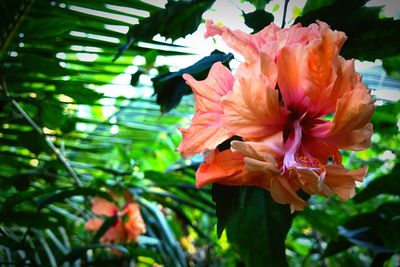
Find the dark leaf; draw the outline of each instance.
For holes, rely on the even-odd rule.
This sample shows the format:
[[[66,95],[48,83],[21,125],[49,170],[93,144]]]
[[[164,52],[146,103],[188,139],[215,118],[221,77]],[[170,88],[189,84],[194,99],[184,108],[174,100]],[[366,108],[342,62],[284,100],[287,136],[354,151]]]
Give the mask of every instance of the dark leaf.
[[[143,72],[145,71],[138,69],[140,70],[138,70],[133,74],[131,76],[130,85],[134,86],[138,86],[137,85],[139,81],[140,76],[145,73]]]
[[[231,218],[239,211],[240,207],[240,187],[234,186],[228,186],[217,184],[213,184],[211,193],[212,195],[212,199],[216,204],[217,226],[217,234],[219,238],[226,227]]]
[[[302,11],[302,14],[303,16],[308,13],[315,10],[319,9],[323,7],[332,5],[335,1],[336,0],[308,0],[305,5]]]
[[[332,218],[332,216],[326,213],[326,211],[318,209],[314,209],[306,208],[305,210],[301,212],[298,216],[302,216],[305,220],[309,222],[309,223],[314,229],[319,231],[325,237],[332,238],[337,232],[337,222],[336,218]]]
[[[30,55],[25,55],[19,56],[15,59],[22,65],[23,71],[28,71],[32,73],[42,73],[51,76],[62,76],[69,75],[71,72],[64,68],[59,65],[59,60],[43,56],[32,54],[28,54]]]
[[[243,208],[238,212],[236,212],[232,219],[228,222],[227,229],[227,237],[230,242],[239,252],[242,258],[248,266],[256,267],[260,266],[288,266],[285,251],[285,241],[287,233],[290,228],[292,220],[292,216],[288,205],[282,205],[275,202],[268,191],[259,188],[251,187],[246,187],[241,192],[241,197],[243,197]]]
[[[398,175],[400,172],[400,164],[397,164],[392,171],[388,174],[378,178],[369,183],[366,188],[357,194],[356,195],[353,200],[357,203],[360,203],[372,198],[380,194],[387,194],[400,195],[400,188],[398,185]]]
[[[198,80],[202,80],[206,78],[211,67],[215,63],[220,61],[226,66],[233,57],[232,53],[226,54],[216,50],[209,56],[205,57],[197,62],[191,66],[180,70],[176,72],[169,72],[158,76],[153,79],[154,89],[157,96],[157,104],[159,104],[162,112],[167,112],[173,108],[178,105],[183,95],[191,94],[193,92],[188,85],[187,85],[182,77],[182,75],[186,73],[191,75]]]
[[[384,246],[378,237],[372,232],[370,228],[367,227],[354,230],[350,230],[343,227],[340,227],[339,232],[339,234],[347,238],[347,240],[356,245],[360,247],[362,247],[373,250],[374,252],[381,253],[391,252],[391,250],[387,248],[384,247]]]
[[[376,59],[381,58],[398,55],[400,52],[400,21],[389,18],[380,18],[379,14],[382,8],[376,7],[363,7],[368,0],[356,0],[352,1],[338,0],[329,4],[327,2],[308,8],[309,11],[296,19],[295,23],[301,22],[304,27],[312,23],[318,19],[328,23],[332,29],[339,30],[345,32],[348,38],[343,47],[341,53],[346,58],[356,58],[362,60],[368,60],[372,61]]]
[[[20,132],[18,136],[18,141],[19,139],[20,144],[28,149],[33,153],[37,155],[38,154],[47,148],[47,145],[45,141],[44,136],[40,135],[37,131],[33,130],[32,130],[28,132]]]
[[[342,236],[338,236],[337,238],[332,240],[328,243],[327,247],[324,251],[322,255],[322,257],[327,257],[335,255],[343,251],[344,251],[353,246],[353,242],[352,244],[347,238]]]
[[[59,219],[61,218],[57,218],[52,214],[45,213],[41,213],[34,211],[12,211],[7,214],[1,222],[5,225],[17,225],[23,227],[44,228],[49,228],[56,229],[63,224],[65,220]]]
[[[385,262],[389,259],[395,254],[393,253],[377,253],[379,254],[375,255],[371,264],[370,267],[383,267]]]
[[[55,100],[44,103],[40,108],[40,113],[42,122],[44,127],[46,127],[50,129],[56,129],[61,128],[65,121],[66,121],[67,117],[64,113],[64,109],[60,103],[55,102]]]
[[[68,20],[60,18],[55,18],[49,21],[49,18],[34,18],[36,19],[31,19],[26,22],[23,29],[24,37],[29,39],[34,38],[47,38],[51,37],[58,36],[71,30],[75,28],[79,22],[79,21]]]
[[[332,26],[340,20],[347,17],[358,9],[365,5],[369,0],[359,0],[349,1],[343,0],[329,1],[332,3],[328,5],[324,3],[314,5],[315,0],[309,0],[306,2],[311,2],[310,4],[306,3],[305,7],[310,6],[307,12],[303,11],[303,15],[297,18],[294,23],[295,24],[300,22],[304,27],[314,22],[319,19],[327,23]],[[341,16],[336,15],[341,13]]]
[[[261,30],[272,22],[274,21],[274,16],[270,13],[263,10],[256,10],[255,12],[249,13],[243,15],[245,22],[246,25],[254,30],[254,32],[257,32]]]
[[[396,217],[400,212],[400,203],[394,202],[388,202],[378,207],[375,211],[367,213],[362,213],[349,218],[343,225],[339,227],[340,231],[339,232],[340,236],[336,239],[330,242],[323,256],[331,256],[347,249],[353,244],[365,248],[369,249],[377,253],[391,253],[397,251],[400,247],[400,235],[397,229],[400,229],[400,220]]]

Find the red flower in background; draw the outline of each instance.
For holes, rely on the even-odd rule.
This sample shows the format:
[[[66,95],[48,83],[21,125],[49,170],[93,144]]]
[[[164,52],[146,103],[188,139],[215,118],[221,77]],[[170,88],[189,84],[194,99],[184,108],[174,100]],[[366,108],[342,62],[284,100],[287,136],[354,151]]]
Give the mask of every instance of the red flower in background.
[[[212,183],[218,183],[228,185],[251,185],[258,186],[270,191],[274,200],[283,204],[290,204],[292,211],[302,210],[307,203],[298,196],[297,191],[301,189],[309,194],[318,194],[326,196],[336,194],[344,200],[353,196],[355,192],[355,181],[362,181],[367,171],[367,167],[352,171],[343,168],[339,149],[360,150],[369,148],[373,125],[369,122],[374,110],[373,101],[360,76],[355,71],[353,60],[346,60],[338,54],[346,38],[343,32],[332,31],[327,24],[319,21],[307,27],[302,27],[298,24],[286,29],[281,29],[273,24],[253,35],[238,31],[233,31],[225,27],[218,27],[208,20],[206,36],[220,35],[227,44],[244,56],[245,62],[241,64],[234,75],[220,63],[215,63],[205,81],[197,81],[188,74],[183,77],[193,89],[196,102],[196,113],[189,128],[181,129],[183,138],[178,149],[184,157],[208,151],[205,160],[196,173],[197,187]],[[243,141],[231,141],[231,150],[218,151],[216,146],[233,136],[239,136]]]
[[[119,210],[115,204],[102,198],[96,197],[92,199],[92,212],[99,217],[108,217],[117,216],[115,224],[109,228],[106,232],[100,239],[100,243],[105,244],[113,244],[137,242],[138,236],[146,232],[146,228],[143,220],[141,216],[139,205],[136,203],[132,202],[131,198],[125,198],[126,203],[122,210]],[[94,218],[87,221],[85,225],[85,229],[91,231],[98,231],[105,219],[100,218]],[[113,198],[117,199],[117,198],[113,193]]]

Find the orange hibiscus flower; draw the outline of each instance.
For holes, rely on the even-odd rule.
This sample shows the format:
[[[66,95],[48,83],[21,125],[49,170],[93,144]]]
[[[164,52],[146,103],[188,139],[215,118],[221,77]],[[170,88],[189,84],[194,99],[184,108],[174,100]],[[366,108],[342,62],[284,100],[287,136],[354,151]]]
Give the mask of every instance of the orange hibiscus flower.
[[[109,228],[106,232],[100,239],[100,243],[105,244],[115,244],[136,242],[139,236],[147,231],[143,220],[141,216],[139,205],[136,203],[132,202],[131,198],[125,198],[126,203],[123,209],[119,210],[115,204],[102,198],[96,197],[91,200],[92,206],[92,211],[96,216],[108,217],[117,216],[115,224]],[[87,221],[85,225],[85,229],[91,231],[98,231],[104,221],[102,218],[94,218]],[[117,198],[113,193],[113,197],[117,199]]]
[[[292,211],[304,209],[306,203],[296,192],[301,189],[309,194],[317,194],[328,196],[335,194],[344,200],[352,197],[355,192],[355,181],[362,181],[367,172],[367,166],[351,172],[342,166],[339,149],[362,150],[369,147],[372,133],[372,125],[369,121],[374,110],[373,100],[360,77],[355,71],[353,60],[346,60],[338,54],[346,38],[343,32],[332,31],[327,24],[319,21],[307,27],[302,27],[298,24],[286,29],[281,29],[273,24],[253,35],[231,30],[225,27],[218,27],[208,20],[206,36],[220,35],[227,44],[243,55],[245,60],[238,68],[234,75],[219,62],[211,68],[208,78],[203,81],[197,81],[189,75],[183,76],[195,92],[196,112],[190,127],[182,130],[183,140],[178,150],[185,156],[209,151],[196,174],[197,186],[215,183],[230,185],[255,185],[270,191],[273,199],[279,203],[290,205]],[[241,141],[231,141],[231,150],[219,151],[217,146],[233,136],[240,137]]]

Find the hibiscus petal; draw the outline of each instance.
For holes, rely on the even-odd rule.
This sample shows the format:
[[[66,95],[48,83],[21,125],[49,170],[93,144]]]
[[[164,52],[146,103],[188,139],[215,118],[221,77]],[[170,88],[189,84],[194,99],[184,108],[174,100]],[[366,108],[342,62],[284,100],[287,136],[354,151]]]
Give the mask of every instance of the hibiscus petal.
[[[127,205],[128,206],[124,209],[123,213],[125,213],[128,219],[126,221],[124,225],[125,230],[127,234],[126,238],[128,242],[133,241],[137,241],[138,237],[142,234],[146,232],[146,227],[141,215],[139,205],[136,203],[131,203]]]
[[[227,150],[220,152],[217,150],[213,150],[208,153],[205,158],[205,162],[201,164],[196,173],[196,186],[199,188],[209,184],[215,183],[219,183],[229,185],[241,185],[243,182],[242,172],[244,167],[243,154],[239,153],[235,153],[230,150]]]
[[[182,156],[187,157],[191,156],[197,153],[202,153],[207,149],[211,150],[216,148],[221,143],[232,136],[223,126],[221,119],[223,113],[221,105],[221,98],[232,90],[234,79],[229,70],[219,62],[214,64],[210,70],[208,77],[202,81],[197,81],[191,76],[186,74],[183,76],[189,86],[191,86],[194,92],[196,103],[195,108],[197,111],[192,120],[191,126],[185,129],[180,129],[182,133],[182,142],[177,150],[181,152]]]
[[[300,211],[304,209],[304,208],[307,204],[304,200],[299,197],[286,177],[279,176],[272,178],[270,185],[270,189],[272,198],[277,202],[281,204],[290,204],[290,208],[292,213],[295,211]]]
[[[248,34],[238,30],[233,31],[226,27],[220,27],[214,24],[212,20],[207,20],[206,25],[207,31],[205,35],[205,38],[216,35],[220,35],[227,45],[244,56],[247,62],[249,62],[257,58],[259,52],[263,45],[269,42],[275,38],[275,33],[281,29],[272,23],[256,34],[254,35]]]
[[[206,113],[202,114],[198,113],[192,118],[192,124],[189,128],[185,129],[179,129],[182,133],[182,142],[177,149],[182,155],[184,157],[189,157],[193,155],[198,153],[202,153],[206,150],[210,150],[214,149],[221,143],[232,136],[223,126],[221,121],[221,114],[215,113]]]
[[[303,47],[298,44],[288,47],[284,47],[281,51],[279,56],[277,60],[278,76],[278,83],[279,87],[285,107],[291,110],[295,109],[299,110],[303,109],[302,104],[305,95],[304,82],[300,79],[302,79],[301,70],[304,69],[304,65],[307,63],[306,59],[306,51]]]
[[[223,100],[224,115],[223,120],[224,126],[230,131],[248,140],[260,140],[279,131],[283,128],[287,114],[283,108],[279,104],[279,98],[278,91],[270,87],[270,81],[266,79],[264,75],[260,73],[256,73],[250,78],[239,78],[239,82],[235,83],[233,91],[226,96]],[[275,68],[275,64],[265,63],[269,65],[263,68]]]
[[[270,179],[265,173],[255,172],[250,172],[244,168],[244,160],[243,154],[229,150],[227,150],[220,152],[215,150],[206,155],[205,163],[201,164],[196,173],[196,185],[198,188],[208,184],[216,183],[235,186],[238,185],[257,186],[266,189],[268,188]]]
[[[98,218],[92,218],[94,219],[89,219],[84,226],[85,230],[93,231],[97,231],[101,226],[103,224],[103,220]]]
[[[331,124],[329,124],[329,128],[325,125],[316,127],[313,131],[313,135],[321,138],[339,148],[353,150],[363,150],[369,147],[373,129],[372,124],[369,122],[373,113],[374,109],[373,101],[365,87],[362,83],[358,83],[355,89],[343,95],[343,97],[338,100],[334,118]]]
[[[234,78],[229,69],[220,62],[216,62],[212,66],[206,79],[202,81],[197,81],[190,75],[184,73],[183,77],[188,85],[192,88],[194,95],[196,103],[195,107],[196,111],[204,113],[209,112],[220,112],[222,111],[220,99],[233,89]]]
[[[274,150],[265,143],[259,142],[250,142],[232,141],[231,146],[232,150],[240,152],[244,157],[245,169],[250,172],[254,172],[265,173],[267,177],[279,175],[280,173],[278,168],[277,163],[273,155],[277,154]]]
[[[117,206],[111,202],[108,201],[108,200],[98,197],[94,197],[91,202],[92,204],[92,211],[95,215],[102,216],[108,216],[110,217],[115,215],[116,213],[117,215],[118,210]]]
[[[319,191],[318,184],[319,176],[313,171],[309,169],[298,169],[299,176],[300,186],[302,190],[308,194],[320,194],[320,189]]]
[[[353,197],[355,193],[355,181],[362,181],[366,174],[367,174],[368,168],[367,166],[353,171],[349,171],[340,165],[333,164],[331,165],[326,165],[325,167],[326,171],[326,175],[324,179],[323,178],[323,183],[341,198],[341,199],[346,200]]]

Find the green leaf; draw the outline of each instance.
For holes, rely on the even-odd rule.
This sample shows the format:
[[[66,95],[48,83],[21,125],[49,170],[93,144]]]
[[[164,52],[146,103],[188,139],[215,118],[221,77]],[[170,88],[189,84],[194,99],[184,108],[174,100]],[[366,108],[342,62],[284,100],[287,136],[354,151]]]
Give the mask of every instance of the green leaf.
[[[47,38],[60,35],[69,31],[75,28],[80,21],[67,20],[62,18],[53,18],[50,24],[48,18],[36,18],[34,19],[30,19],[25,23],[24,28],[23,34],[24,32],[24,38]]]
[[[46,127],[50,129],[56,129],[62,127],[67,118],[64,114],[64,108],[58,103],[55,100],[44,103],[41,107],[40,105],[40,113],[42,122],[44,127]]]
[[[390,57],[383,59],[383,66],[388,75],[397,79],[400,79],[400,55],[392,57]]]
[[[44,229],[49,228],[56,229],[62,225],[63,225],[65,220],[58,218],[54,217],[54,214],[44,213],[40,213],[36,211],[31,211],[26,210],[22,211],[12,211],[7,213],[7,217],[6,215],[1,222],[5,225],[17,225],[20,227],[25,227],[42,228]]]
[[[254,32],[257,32],[261,30],[272,22],[274,21],[274,16],[270,13],[263,10],[256,10],[256,11],[249,13],[243,15],[245,22],[246,25],[254,30]]]
[[[221,52],[215,49],[209,56],[205,57],[197,62],[191,66],[180,70],[176,72],[170,72],[163,74],[159,75],[152,79],[156,96],[157,94],[157,104],[159,104],[162,112],[168,112],[173,108],[178,105],[183,95],[191,94],[193,92],[188,85],[187,85],[182,77],[182,75],[186,73],[191,75],[198,80],[202,80],[206,78],[210,69],[214,63],[218,62],[222,62],[226,66],[233,57],[232,53],[226,54]]]
[[[251,187],[245,187],[241,194],[243,198],[243,208],[238,212],[236,212],[232,219],[228,222],[227,229],[227,235],[228,239],[234,248],[236,248],[247,266],[257,267],[260,266],[288,266],[285,253],[285,242],[286,236],[290,228],[292,220],[292,216],[288,205],[282,205],[275,202],[268,191],[259,188]]]
[[[150,41],[156,34],[160,34],[161,36],[175,40],[186,35],[194,32],[198,27],[201,22],[202,14],[211,7],[215,0],[199,0],[177,1],[169,0],[164,9],[153,12],[150,16],[139,21],[139,24],[132,26],[128,33],[128,42],[120,48],[119,52],[114,59],[118,58],[131,44],[140,41]]]
[[[335,1],[336,0],[307,0],[307,1],[302,11],[302,15],[304,15],[312,11],[319,9],[323,7],[332,5]]]
[[[47,149],[47,145],[45,141],[45,137],[41,135],[35,130],[32,130],[28,132],[20,132],[18,135],[18,140],[22,146],[26,147],[28,149],[33,153],[37,155],[38,154],[46,149]]]
[[[303,26],[307,26],[312,23],[319,19],[327,23],[332,26],[340,20],[349,16],[355,11],[363,6],[369,0],[355,0],[351,1],[341,0],[332,1],[329,5],[327,3],[315,4],[314,8],[312,4],[306,4],[304,12],[303,10],[303,15],[297,18],[294,23],[295,24],[300,22]],[[310,0],[308,1],[314,2],[314,0]],[[341,16],[336,15],[341,13]]]
[[[60,84],[56,86],[56,90],[55,93],[59,94],[63,94],[68,96],[72,98],[79,103],[92,103],[99,99],[104,95],[101,93],[99,93],[94,90],[88,88],[84,88],[71,85],[70,86],[67,82],[66,84]]]
[[[313,229],[320,231],[322,235],[326,237],[331,238],[336,235],[337,231],[337,222],[336,218],[330,218],[333,217],[325,212],[327,211],[316,209],[307,208],[301,212],[298,216],[301,216],[312,225]]]
[[[349,248],[353,246],[353,243],[349,242],[347,238],[343,236],[339,236],[335,239],[330,240],[327,246],[322,255],[322,257],[329,257],[337,254],[348,249]]]
[[[15,58],[16,61],[20,63],[22,67],[21,71],[28,71],[31,73],[42,73],[51,76],[62,76],[69,75],[71,72],[64,68],[59,65],[59,60],[54,58],[37,55],[33,54],[27,55],[22,55]]]
[[[356,194],[357,195],[353,198],[354,202],[359,203],[363,202],[381,194],[387,194],[400,195],[400,188],[398,185],[398,173],[400,173],[400,164],[397,164],[390,173],[381,177],[377,178],[369,183],[364,190]]]
[[[400,221],[397,217],[400,212],[400,203],[396,202],[389,202],[383,204],[372,212],[358,214],[349,218],[340,228],[339,237],[329,243],[324,255],[325,256],[330,256],[338,253],[354,245],[369,249],[377,253],[394,253],[400,246],[400,235],[397,229],[400,229]]]
[[[212,199],[216,204],[217,226],[217,235],[219,239],[223,231],[226,227],[231,218],[239,211],[240,207],[240,187],[234,186],[226,186],[218,184],[212,184],[212,189],[211,193],[212,195]]]

